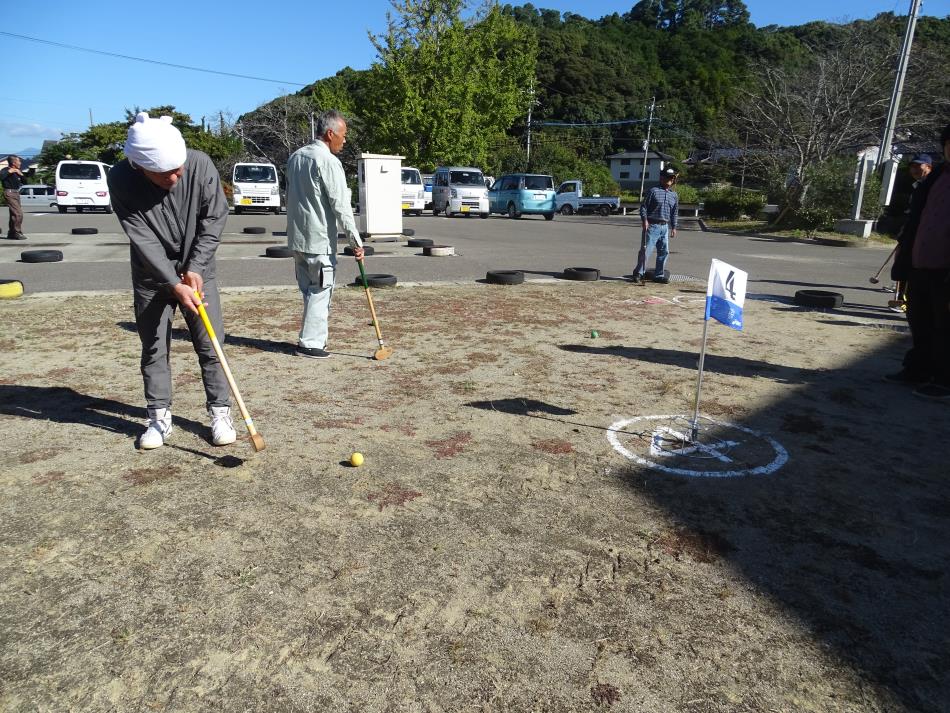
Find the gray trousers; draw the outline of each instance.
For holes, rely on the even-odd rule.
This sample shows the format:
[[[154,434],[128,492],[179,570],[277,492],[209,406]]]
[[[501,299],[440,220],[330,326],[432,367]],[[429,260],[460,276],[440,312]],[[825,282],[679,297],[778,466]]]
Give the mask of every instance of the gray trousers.
[[[23,213],[19,191],[15,190],[5,190],[4,192],[9,211],[9,222],[8,237],[12,238],[17,235],[22,235],[22,231]]]
[[[172,403],[172,384],[169,353],[174,312],[180,303],[167,291],[149,288],[133,283],[134,301],[137,330],[142,344],[141,359],[141,369],[147,406],[151,408],[169,408]],[[182,310],[200,366],[206,395],[207,406],[230,406],[230,390],[225,376],[206,330],[199,316],[188,310]],[[207,312],[220,344],[225,340],[220,300],[215,280],[205,281],[203,288]]]
[[[336,254],[313,254],[294,251],[296,279],[303,298],[304,309],[298,343],[300,347],[326,349],[328,337],[328,321],[333,289],[337,259]]]

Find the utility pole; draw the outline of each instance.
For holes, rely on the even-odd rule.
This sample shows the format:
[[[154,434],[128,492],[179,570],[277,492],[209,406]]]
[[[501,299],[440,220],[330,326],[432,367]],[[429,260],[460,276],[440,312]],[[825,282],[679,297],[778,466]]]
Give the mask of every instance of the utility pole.
[[[89,125],[91,129],[94,126],[92,110],[93,109],[89,108]]]
[[[531,83],[529,105],[527,119],[527,131],[526,154],[526,171],[530,170],[531,139],[532,114],[534,105],[537,104],[535,99],[534,80],[532,77]]]
[[[310,111],[310,117],[311,139],[311,143],[314,143],[316,141],[315,132],[314,113]]]
[[[642,203],[643,198],[645,177],[647,168],[648,157],[653,117],[656,105],[654,96],[651,101],[648,123],[648,129],[646,139],[643,144],[643,154],[642,169],[639,196],[639,202]]]
[[[922,0],[911,0],[907,25],[899,60],[886,123],[878,158],[878,165],[883,166],[892,160],[891,150],[895,126],[897,120],[904,82],[906,76],[913,39]],[[885,180],[882,186],[881,205],[885,208],[890,202],[894,170],[892,166],[888,172],[885,168]],[[860,212],[860,204],[855,208]]]

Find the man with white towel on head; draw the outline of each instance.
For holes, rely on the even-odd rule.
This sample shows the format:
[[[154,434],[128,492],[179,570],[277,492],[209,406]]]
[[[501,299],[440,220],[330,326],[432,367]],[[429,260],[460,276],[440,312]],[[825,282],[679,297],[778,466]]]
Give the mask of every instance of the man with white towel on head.
[[[128,131],[124,158],[109,171],[108,182],[115,212],[130,241],[136,327],[142,344],[141,361],[148,420],[146,429],[139,439],[139,449],[154,449],[163,445],[172,432],[172,385],[169,357],[169,346],[175,309],[181,307],[201,369],[214,445],[227,445],[237,440],[230,411],[230,388],[196,307],[204,302],[213,327],[222,342],[224,333],[220,300],[215,277],[215,254],[229,211],[218,173],[210,158],[202,152],[186,148],[183,137],[168,115],[153,119],[145,112],[139,112]]]

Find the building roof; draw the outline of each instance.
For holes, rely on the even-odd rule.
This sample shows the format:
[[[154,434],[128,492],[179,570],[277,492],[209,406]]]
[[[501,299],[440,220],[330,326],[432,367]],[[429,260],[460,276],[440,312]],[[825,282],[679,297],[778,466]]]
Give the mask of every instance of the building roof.
[[[642,159],[644,156],[644,151],[641,150],[637,151],[627,151],[606,156],[609,159],[635,158]],[[658,151],[652,150],[648,152],[648,158],[659,158],[665,161],[676,161],[675,157]]]

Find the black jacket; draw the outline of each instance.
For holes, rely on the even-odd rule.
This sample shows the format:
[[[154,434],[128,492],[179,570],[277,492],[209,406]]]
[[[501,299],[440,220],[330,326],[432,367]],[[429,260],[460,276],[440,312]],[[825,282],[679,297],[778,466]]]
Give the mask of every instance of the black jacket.
[[[910,278],[912,270],[912,255],[913,247],[923,210],[926,204],[929,193],[935,182],[946,168],[947,165],[945,161],[933,169],[920,185],[916,187],[911,196],[907,220],[903,228],[897,237],[899,248],[895,257],[891,272],[891,278],[896,281],[903,281]]]

